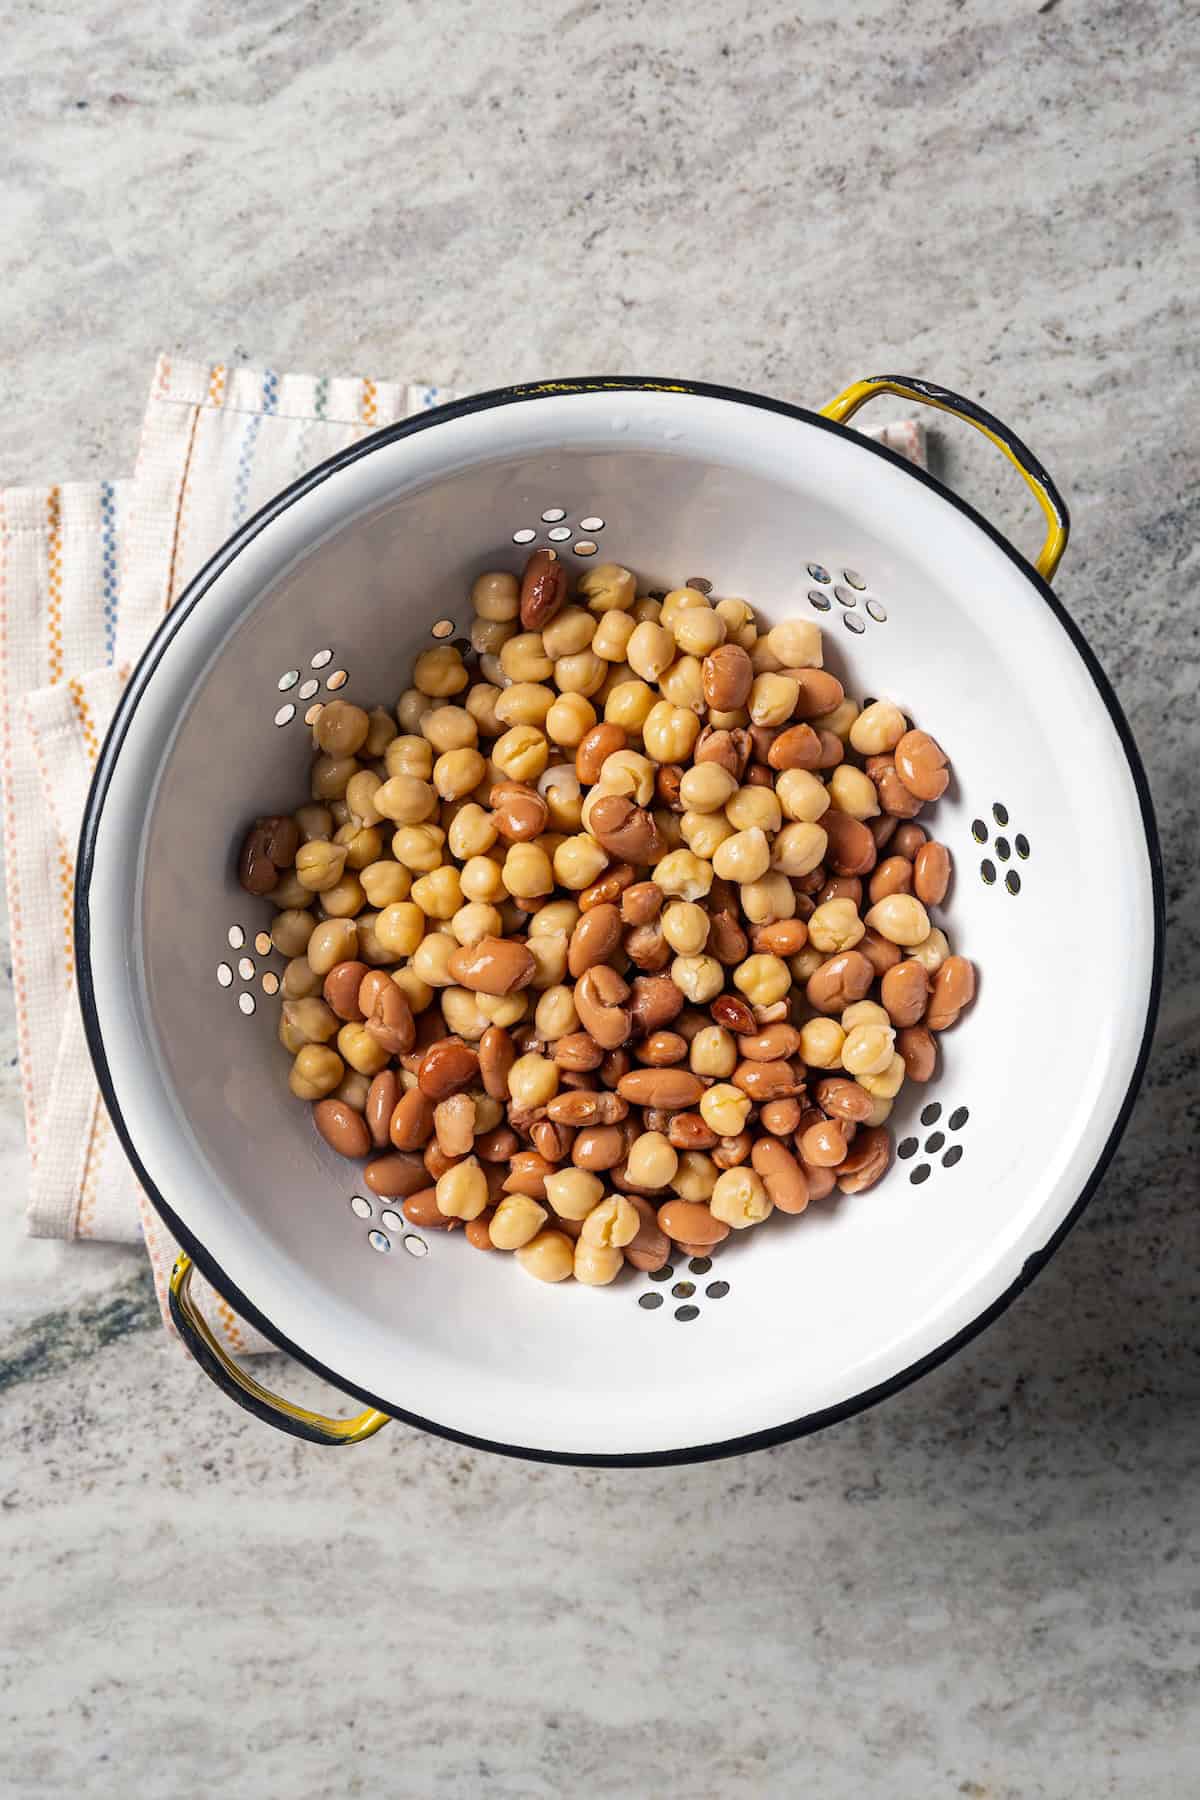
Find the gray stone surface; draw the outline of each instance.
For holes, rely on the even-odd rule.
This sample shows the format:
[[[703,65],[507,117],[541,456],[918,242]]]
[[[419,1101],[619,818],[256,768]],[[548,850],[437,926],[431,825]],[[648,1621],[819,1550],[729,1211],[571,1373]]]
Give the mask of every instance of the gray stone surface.
[[[1195,228],[1196,18],[1173,0],[922,0],[737,7],[701,0],[660,19],[647,7],[541,0],[503,11],[450,0],[164,5],[10,9],[0,81],[7,123],[0,276],[6,356],[0,482],[127,473],[154,350],[484,385],[519,376],[615,372],[692,373],[818,403],[858,373],[909,368],[982,398],[1027,436],[1069,493],[1076,531],[1058,586],[1113,678],[1149,765],[1166,850],[1171,934],[1164,1008],[1149,1077],[1122,1150],[1085,1218],[1031,1292],[958,1359],[880,1410],[770,1454],[700,1468],[627,1474],[524,1467],[393,1428],[363,1450],[324,1455],[268,1433],[222,1402],[160,1332],[148,1279],[134,1252],[30,1243],[19,1235],[24,1179],[9,996],[4,996],[0,1145],[4,1253],[0,1287],[0,1795],[324,1796],[584,1796],[1135,1797],[1200,1788],[1197,1569],[1198,936]],[[960,431],[949,432],[944,472],[1025,546],[1037,530],[1015,479]],[[272,1377],[316,1402],[318,1385],[280,1365]]]

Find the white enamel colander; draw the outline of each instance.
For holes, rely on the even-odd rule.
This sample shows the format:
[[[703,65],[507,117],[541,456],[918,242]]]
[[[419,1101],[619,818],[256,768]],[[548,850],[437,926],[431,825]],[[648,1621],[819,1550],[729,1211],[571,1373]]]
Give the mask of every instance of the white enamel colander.
[[[866,1406],[937,1363],[998,1313],[1048,1257],[1096,1185],[1130,1109],[1152,1028],[1159,981],[1162,905],[1158,850],[1146,784],[1125,720],[1094,657],[1046,583],[1066,542],[1067,517],[1051,481],[1011,432],[967,402],[923,383],[888,377],[858,384],[820,415],[744,393],[683,382],[599,379],[510,389],[454,404],[376,434],[297,481],[246,525],[191,584],[136,669],[104,750],[85,817],[76,900],[81,994],[93,1058],[115,1125],[149,1196],[184,1248],[173,1285],[176,1316],[189,1347],[235,1399],[288,1431],[324,1442],[352,1442],[392,1415],[477,1445],[552,1460],[639,1463],[697,1458],[776,1442]],[[942,923],[980,973],[977,1003],[942,1043],[935,1082],[903,1090],[891,1120],[898,1156],[881,1185],[728,1239],[709,1261],[678,1256],[655,1278],[628,1270],[612,1287],[542,1286],[501,1255],[479,1255],[459,1235],[421,1234],[362,1186],[360,1170],[327,1149],[288,1090],[272,991],[283,963],[263,938],[272,910],[237,885],[235,855],[246,820],[307,798],[308,706],[334,688],[365,705],[394,702],[431,637],[466,634],[470,582],[485,568],[521,568],[531,546],[553,543],[573,571],[597,553],[662,589],[695,577],[750,600],[762,619],[820,618],[830,665],[855,697],[889,695],[948,749],[955,779],[935,818],[957,869]],[[938,405],[978,426],[1022,469],[1047,518],[1048,539],[1036,570],[961,499],[842,423],[878,391]],[[372,1410],[352,1421],[323,1420],[274,1397],[233,1365],[208,1335],[186,1291],[193,1260],[244,1318]]]

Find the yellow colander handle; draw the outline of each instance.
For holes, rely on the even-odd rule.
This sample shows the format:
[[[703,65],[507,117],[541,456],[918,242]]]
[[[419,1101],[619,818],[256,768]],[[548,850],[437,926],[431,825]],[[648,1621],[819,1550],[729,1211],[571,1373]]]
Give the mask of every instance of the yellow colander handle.
[[[237,1366],[226,1353],[197,1307],[189,1289],[194,1268],[191,1258],[181,1251],[172,1271],[169,1287],[169,1306],[172,1319],[185,1346],[217,1386],[240,1406],[281,1431],[322,1446],[339,1446],[363,1442],[390,1421],[387,1415],[371,1408],[350,1419],[338,1420],[296,1406],[271,1392]]]
[[[881,393],[940,409],[970,424],[990,439],[1021,474],[1042,510],[1047,524],[1047,536],[1034,566],[1047,581],[1051,580],[1066,548],[1070,529],[1069,512],[1054,482],[1027,446],[1004,424],[974,402],[920,378],[887,375],[866,378],[849,386],[822,410],[821,415],[841,424],[847,422],[865,403]]]

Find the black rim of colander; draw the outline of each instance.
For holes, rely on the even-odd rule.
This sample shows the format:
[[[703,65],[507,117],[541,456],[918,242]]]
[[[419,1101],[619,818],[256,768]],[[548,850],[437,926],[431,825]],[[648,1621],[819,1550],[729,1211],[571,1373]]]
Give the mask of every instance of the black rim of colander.
[[[75,925],[79,995],[89,1050],[112,1123],[145,1192],[176,1240],[235,1311],[277,1346],[342,1392],[402,1422],[470,1447],[539,1462],[598,1467],[672,1466],[705,1461],[777,1446],[849,1418],[899,1392],[955,1355],[1005,1311],[1052,1257],[1086,1207],[1108,1167],[1129,1118],[1147,1063],[1161,994],[1165,917],[1161,848],[1146,774],[1124,713],[1095,654],[1051,586],[993,524],[933,476],[858,431],[790,403],[738,389],[696,381],[663,378],[589,377],[506,387],[448,403],[385,428],[339,452],[285,488],[233,534],[196,575],[161,624],[131,674],[103,745],[84,811],[77,862]],[[1017,1278],[972,1321],[902,1371],[845,1400],[787,1423],[716,1442],[663,1450],[620,1453],[561,1452],[482,1438],[412,1412],[338,1375],[275,1326],[236,1285],[156,1187],[141,1160],[115,1091],[99,1025],[92,974],[89,899],[99,825],[111,779],[132,717],[168,644],[220,575],[269,523],[329,478],[382,447],[472,413],[589,392],[624,392],[684,393],[772,412],[837,436],[904,471],[970,520],[1023,574],[1055,616],[1088,671],[1121,741],[1139,802],[1152,883],[1154,947],[1145,1021],[1135,1067],[1111,1130],[1080,1193],[1043,1246],[1027,1257]],[[1012,433],[980,410],[979,415],[1011,442]]]

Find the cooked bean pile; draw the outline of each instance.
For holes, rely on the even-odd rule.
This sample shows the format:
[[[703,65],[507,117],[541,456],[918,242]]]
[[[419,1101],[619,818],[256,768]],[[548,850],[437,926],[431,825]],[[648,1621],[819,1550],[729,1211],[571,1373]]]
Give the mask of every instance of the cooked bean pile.
[[[470,653],[443,644],[421,653],[393,713],[332,700],[316,713],[310,804],[254,823],[240,849],[242,886],[275,902],[274,945],[287,956],[279,1039],[293,1058],[289,1084],[335,1152],[366,1162],[362,1180],[421,1228],[464,1229],[475,1248],[510,1250],[532,1276],[608,1284],[625,1264],[661,1268],[670,1252],[707,1253],[730,1232],[878,1182],[890,1163],[889,1111],[905,1079],[926,1083],[936,1070],[936,1038],[974,997],[974,972],[929,917],[948,892],[951,856],[915,820],[949,783],[946,754],[886,699],[858,706],[823,664],[820,627],[795,619],[760,634],[750,605],[688,587],[639,599],[634,574],[613,564],[587,570],[571,599],[566,565],[544,549],[516,576],[487,572],[474,583]]]

